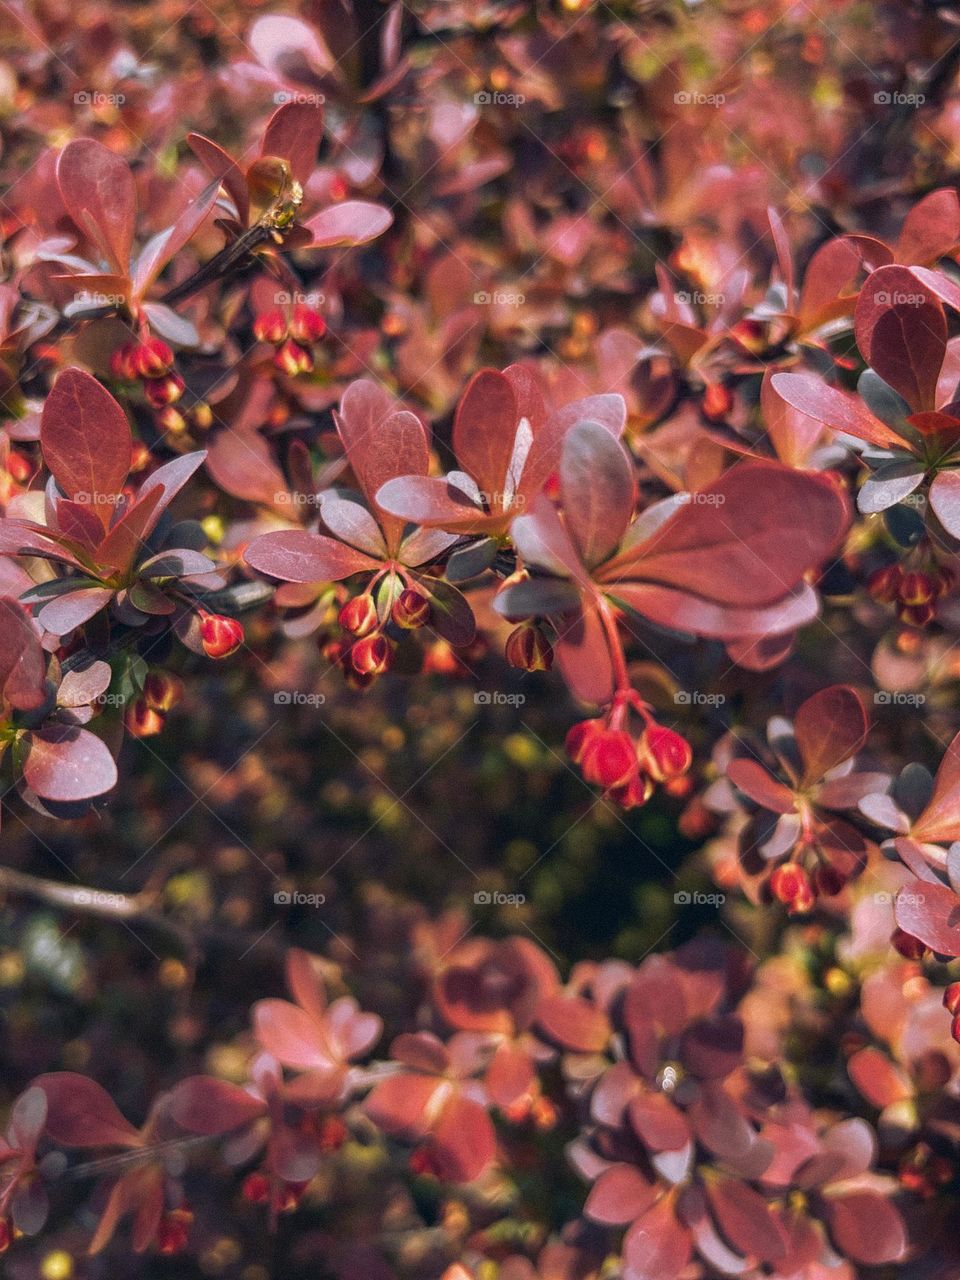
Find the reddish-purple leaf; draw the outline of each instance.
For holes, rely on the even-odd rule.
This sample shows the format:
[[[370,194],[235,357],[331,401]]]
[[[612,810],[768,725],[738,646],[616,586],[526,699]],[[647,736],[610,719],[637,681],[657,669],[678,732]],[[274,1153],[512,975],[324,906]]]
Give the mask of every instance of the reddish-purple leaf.
[[[960,242],[960,204],[956,190],[952,188],[943,188],[928,193],[909,210],[903,224],[897,244],[897,258],[901,263],[927,265],[951,254]]]
[[[624,1226],[635,1220],[649,1208],[657,1196],[656,1184],[648,1180],[635,1166],[624,1164],[615,1164],[600,1175],[590,1192],[583,1210],[585,1216],[594,1222],[609,1226]]]
[[[58,485],[67,497],[94,509],[106,529],[117,497],[126,481],[132,457],[132,440],[128,422],[118,403],[94,377],[80,369],[67,369],[56,379],[43,407],[40,437],[44,458]]]
[[[123,277],[128,274],[136,215],[136,196],[133,178],[126,162],[102,144],[92,139],[76,139],[65,147],[57,162],[57,179],[64,204],[75,223],[103,252],[114,269]]]
[[[907,1247],[906,1229],[900,1213],[890,1200],[876,1192],[866,1190],[826,1198],[827,1218],[831,1236],[840,1253],[854,1261],[869,1266],[877,1266],[902,1259]]]
[[[807,786],[819,780],[831,769],[853,756],[862,745],[868,730],[865,708],[859,696],[850,686],[836,685],[820,691],[805,701],[797,711],[794,721],[794,731],[804,767],[801,785]]]
[[[245,563],[259,572],[285,581],[298,582],[315,582],[338,581],[360,572],[375,570],[380,563],[367,555],[331,538],[301,530],[283,530],[262,535],[251,542],[244,554]]]
[[[775,393],[788,405],[808,418],[881,448],[903,448],[904,440],[869,411],[858,396],[827,385],[814,373],[781,373],[771,375],[770,385]]]
[[[744,1182],[730,1178],[709,1178],[706,1183],[706,1192],[717,1226],[727,1241],[742,1254],[755,1256],[765,1262],[773,1262],[786,1254],[786,1239],[768,1204],[759,1193]]]
[[[324,209],[306,221],[305,225],[313,238],[307,247],[313,249],[343,246],[347,247],[365,244],[383,234],[393,224],[393,213],[384,206],[372,202],[360,201],[345,201]]]
[[[189,133],[186,140],[191,149],[213,178],[217,180],[227,193],[235,205],[240,223],[245,227],[249,216],[249,195],[246,179],[242,171],[232,157],[217,144],[203,135],[195,133]]]
[[[302,184],[306,182],[316,166],[318,149],[323,131],[323,108],[317,100],[305,97],[282,104],[273,115],[266,126],[261,148],[261,156],[277,156],[288,160],[293,177]]]
[[[960,839],[960,733],[950,742],[938,768],[931,799],[913,825],[911,835],[920,842],[945,843]]]
[[[515,435],[519,418],[517,399],[511,381],[495,369],[482,369],[471,379],[458,405],[453,426],[453,447],[462,469],[475,480],[485,498],[487,506],[495,509],[503,507],[507,473],[513,452]]]
[[[805,573],[819,565],[837,546],[849,523],[849,506],[828,477],[793,471],[775,464],[740,463],[693,497],[644,542],[626,549],[602,567],[597,579],[611,585],[623,580],[657,581],[727,606],[765,606],[782,600],[798,585]]]
[[[96,586],[67,592],[59,595],[41,608],[37,614],[37,620],[44,629],[57,636],[64,636],[75,628],[81,626],[107,605],[114,595],[113,589]]]
[[[21,711],[36,710],[45,700],[44,684],[46,669],[46,658],[35,630],[20,604],[13,600],[0,597],[0,693],[4,702]]]
[[[169,1094],[168,1103],[170,1114],[177,1124],[191,1133],[213,1135],[225,1133],[244,1125],[265,1113],[265,1102],[239,1086],[208,1076],[192,1076],[178,1083]]]
[[[39,1075],[32,1083],[44,1091],[48,1102],[47,1132],[52,1139],[66,1146],[84,1148],[102,1146],[135,1147],[141,1145],[140,1134],[120,1112],[107,1092],[92,1079],[72,1072],[57,1072]]]
[[[933,951],[950,957],[960,956],[960,897],[948,886],[916,880],[898,894],[895,905],[895,917],[900,928],[919,939]]]
[[[727,777],[734,786],[755,803],[775,813],[785,814],[793,811],[795,804],[793,792],[781,782],[777,780],[757,761],[747,758],[735,758],[727,768]]]
[[[584,562],[589,566],[599,564],[616,550],[631,519],[636,498],[636,483],[633,465],[622,447],[610,432],[598,424],[581,421],[566,434],[561,454],[560,473],[564,517]]]
[[[935,409],[937,382],[946,351],[947,325],[943,307],[937,298],[908,267],[889,264],[870,274],[860,292],[855,314],[855,335],[860,352],[873,370],[909,404],[914,412]]]
[[[56,724],[27,734],[28,749],[23,768],[24,779],[37,796],[58,803],[69,803],[83,801],[102,795],[114,787],[117,781],[116,764],[108,748],[100,738],[85,729]]]
[[[582,1053],[601,1052],[609,1041],[611,1030],[607,1015],[586,999],[572,996],[550,996],[540,1001],[537,1013],[537,1021],[541,1030],[548,1038],[564,1048]]]
[[[669,1198],[664,1197],[644,1213],[627,1232],[623,1246],[623,1280],[676,1280],[688,1265],[692,1252],[692,1242],[688,1231],[677,1220]]]

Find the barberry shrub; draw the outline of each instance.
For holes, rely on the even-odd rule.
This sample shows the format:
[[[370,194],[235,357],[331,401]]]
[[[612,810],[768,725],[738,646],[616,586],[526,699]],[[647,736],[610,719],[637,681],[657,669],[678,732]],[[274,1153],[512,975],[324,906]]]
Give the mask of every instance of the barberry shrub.
[[[960,14],[949,4],[623,3],[418,0],[131,6],[105,0],[10,6],[0,50],[0,757],[2,793],[0,1248],[12,1277],[312,1276],[343,1280],[868,1280],[956,1280],[960,1150],[960,203],[955,186]]]

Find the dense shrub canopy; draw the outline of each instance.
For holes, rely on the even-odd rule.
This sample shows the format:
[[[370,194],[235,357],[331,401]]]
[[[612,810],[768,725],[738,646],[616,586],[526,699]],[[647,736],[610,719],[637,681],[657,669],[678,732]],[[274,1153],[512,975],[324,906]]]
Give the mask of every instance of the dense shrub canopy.
[[[6,6],[0,36],[0,883],[1,1251],[13,1280],[172,1275],[345,1280],[854,1280],[957,1280],[960,1130],[960,242],[960,11],[945,2],[558,0],[303,0],[299,5],[39,0]]]

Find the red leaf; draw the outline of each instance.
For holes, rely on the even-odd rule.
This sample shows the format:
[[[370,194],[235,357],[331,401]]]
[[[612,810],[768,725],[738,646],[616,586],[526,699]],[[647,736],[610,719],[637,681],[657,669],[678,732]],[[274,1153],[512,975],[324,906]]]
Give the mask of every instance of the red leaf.
[[[929,193],[910,209],[903,223],[897,245],[897,257],[902,263],[927,265],[951,254],[960,241],[960,202],[954,188],[943,188]]]
[[[887,1198],[875,1192],[860,1191],[845,1195],[827,1199],[827,1214],[830,1233],[837,1248],[844,1256],[868,1266],[875,1266],[900,1259],[905,1252],[907,1243],[904,1223],[898,1210]]]
[[[364,244],[382,235],[393,223],[393,213],[384,206],[372,202],[360,201],[345,201],[322,210],[306,221],[305,225],[313,238],[307,248],[351,247]]]
[[[776,813],[784,814],[792,812],[795,806],[794,797],[791,790],[773,777],[759,762],[746,758],[733,759],[727,769],[727,776],[730,782],[749,798],[764,808]]]
[[[696,495],[637,547],[629,547],[603,566],[597,580],[612,584],[624,579],[662,582],[674,589],[691,591],[706,600],[733,606],[766,606],[781,600],[837,546],[850,520],[847,503],[829,479],[771,464],[741,463]]]
[[[611,1029],[606,1014],[587,1000],[579,997],[556,996],[543,999],[538,1007],[537,1020],[540,1029],[551,1039],[564,1048],[584,1053],[603,1051],[609,1040]]]
[[[874,416],[857,396],[827,385],[814,373],[781,373],[771,375],[770,384],[774,391],[785,403],[806,416],[829,427],[882,448],[892,447],[903,448],[904,440],[882,421]]]
[[[47,1096],[48,1108],[46,1131],[53,1140],[66,1146],[82,1148],[104,1146],[136,1147],[142,1144],[141,1135],[120,1112],[107,1092],[92,1079],[72,1072],[60,1072],[40,1075],[32,1083],[42,1089]]]
[[[589,566],[597,565],[609,557],[620,543],[632,516],[636,497],[636,483],[633,465],[618,441],[601,425],[582,421],[567,433],[562,448],[560,472],[564,517],[585,563]]]
[[[264,133],[261,149],[261,156],[277,156],[288,160],[293,177],[302,184],[306,182],[316,166],[318,149],[323,131],[323,109],[319,102],[306,98],[282,104],[269,120]]]
[[[128,421],[118,403],[94,377],[78,369],[66,369],[56,380],[44,406],[41,418],[40,440],[44,458],[57,483],[66,496],[93,508],[106,529],[113,513],[115,499],[125,483],[131,464],[132,442]]]
[[[755,1256],[765,1262],[772,1262],[786,1254],[786,1239],[768,1204],[761,1195],[744,1182],[727,1178],[710,1178],[706,1184],[706,1192],[718,1227],[729,1243],[742,1254]]]
[[[804,767],[801,785],[807,786],[819,780],[833,768],[853,756],[862,745],[868,730],[866,713],[860,698],[850,686],[838,685],[819,691],[802,704],[794,718],[794,731]]]
[[[264,1114],[266,1104],[242,1087],[212,1077],[194,1076],[179,1082],[170,1092],[168,1102],[170,1113],[177,1124],[192,1133],[212,1135],[226,1133]]]
[[[481,1176],[494,1160],[496,1153],[496,1139],[493,1125],[485,1108],[472,1100],[455,1093],[445,1105],[433,1132],[433,1153],[436,1158],[440,1177],[457,1183],[473,1181]]]
[[[44,684],[46,669],[46,659],[38,637],[23,609],[16,601],[0,597],[0,692],[3,700],[18,710],[29,711],[40,707],[45,699]]]
[[[942,304],[907,267],[889,264],[871,273],[861,290],[855,312],[855,335],[861,354],[878,375],[907,401],[913,411],[934,409],[938,377],[946,351],[947,325]]]
[[[640,1093],[629,1102],[628,1111],[630,1122],[636,1134],[647,1149],[654,1152],[680,1150],[689,1142],[691,1135],[689,1126],[682,1112],[662,1093]]]
[[[623,1247],[623,1280],[676,1280],[690,1261],[692,1246],[689,1232],[678,1223],[669,1198],[665,1196],[635,1222],[625,1237]]]
[[[51,725],[27,734],[28,750],[23,767],[23,777],[30,787],[39,797],[58,803],[78,802],[102,795],[114,787],[117,781],[116,764],[105,743],[89,731],[65,725]]]
[[[938,769],[930,801],[913,825],[911,835],[920,842],[945,843],[960,839],[960,733],[950,742]]]
[[[960,956],[960,897],[948,886],[916,880],[898,895],[895,905],[895,917],[899,927],[920,940],[934,952],[953,957]]]
[[[583,1209],[584,1215],[593,1221],[608,1226],[623,1226],[635,1220],[650,1207],[657,1195],[657,1184],[649,1182],[635,1166],[617,1163],[601,1174],[594,1185]]]
[[[458,405],[453,426],[453,446],[457,459],[464,471],[474,479],[485,496],[487,505],[495,509],[504,505],[504,493],[509,465],[512,457],[519,415],[516,395],[511,381],[495,369],[481,369],[469,382]]]
[[[873,1047],[866,1047],[851,1056],[847,1064],[848,1073],[862,1096],[875,1107],[882,1109],[892,1104],[912,1097],[914,1091],[909,1078],[901,1071],[879,1050]]]
[[[284,1065],[303,1070],[311,1070],[336,1067],[336,1059],[326,1039],[323,1026],[297,1005],[281,999],[265,999],[254,1004],[253,1015],[255,1034],[265,1049]]]
[[[63,201],[72,219],[105,254],[120,276],[128,275],[136,214],[136,196],[133,178],[127,163],[109,149],[93,139],[76,139],[65,147],[57,162],[57,179]]]
[[[338,581],[360,572],[376,569],[380,563],[367,555],[331,538],[301,530],[284,530],[265,534],[253,540],[244,553],[244,559],[249,566],[266,575],[292,582],[315,582]]]
[[[230,155],[217,144],[201,134],[189,133],[186,140],[191,149],[213,178],[217,180],[226,191],[235,205],[240,223],[246,227],[249,215],[249,195],[246,179],[242,171]]]

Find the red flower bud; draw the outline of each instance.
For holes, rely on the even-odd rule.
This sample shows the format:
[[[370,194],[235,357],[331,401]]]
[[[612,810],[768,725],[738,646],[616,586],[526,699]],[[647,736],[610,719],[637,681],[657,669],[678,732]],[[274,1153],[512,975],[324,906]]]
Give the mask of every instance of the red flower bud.
[[[654,783],[652,779],[638,769],[630,777],[624,785],[612,788],[609,792],[610,798],[622,808],[628,810],[642,806],[650,799],[654,790]]]
[[[635,745],[629,734],[622,730],[603,729],[595,735],[584,751],[581,763],[581,770],[586,780],[607,790],[625,786],[638,771]]]
[[[144,381],[144,395],[153,408],[159,410],[179,400],[183,393],[185,385],[182,378],[176,372],[171,372],[161,377]]]
[[[18,484],[25,484],[33,474],[35,468],[27,456],[12,449],[7,456],[5,466],[7,472]]]
[[[771,892],[776,899],[788,906],[791,913],[802,913],[810,910],[814,904],[815,898],[809,876],[803,867],[795,863],[786,863],[774,869],[771,874],[769,883]]]
[[[391,666],[392,652],[389,641],[381,634],[377,633],[358,640],[350,649],[350,661],[354,671],[361,676],[381,675]]]
[[[189,1234],[189,1227],[193,1220],[193,1213],[183,1207],[164,1214],[158,1224],[155,1236],[156,1248],[161,1254],[170,1255],[182,1252],[187,1248]]]
[[[392,606],[391,615],[395,624],[405,630],[415,630],[427,625],[431,617],[432,611],[430,600],[421,592],[413,588],[406,588],[400,594]]]
[[[127,705],[124,715],[124,725],[128,733],[134,738],[143,738],[159,734],[164,727],[165,717],[160,709],[151,707],[144,697],[140,696]]]
[[[130,366],[137,377],[143,379],[158,379],[170,371],[174,361],[174,355],[167,343],[156,337],[150,337],[134,347],[130,357]]]
[[[366,637],[380,625],[375,601],[370,593],[364,593],[354,597],[344,605],[339,614],[339,622],[344,631],[358,637]]]
[[[288,339],[277,350],[274,355],[274,363],[282,372],[291,377],[311,372],[314,366],[313,356],[310,351],[292,340]]]
[[[568,732],[565,739],[565,749],[572,762],[576,764],[581,764],[588,746],[592,743],[597,734],[603,731],[603,722],[597,718],[576,723]]]
[[[958,1043],[960,1043],[960,1015],[956,1015],[952,1018],[950,1031],[951,1030],[951,1037]]]
[[[250,1204],[266,1204],[270,1198],[270,1183],[267,1177],[261,1172],[252,1172],[244,1179],[241,1190],[242,1197]]]
[[[184,693],[184,683],[177,675],[161,670],[156,670],[148,673],[145,679],[142,695],[148,707],[157,712],[168,713],[182,700]]]
[[[638,745],[638,756],[642,768],[655,780],[661,782],[681,776],[689,770],[693,757],[692,749],[688,741],[677,733],[661,725],[650,725],[643,734]]]
[[[157,425],[163,432],[178,436],[187,430],[187,421],[183,414],[173,405],[168,405],[157,414]]]
[[[318,311],[298,303],[294,306],[289,328],[291,337],[297,342],[307,346],[319,341],[325,333],[327,326],[324,318]]]
[[[935,608],[933,602],[912,606],[901,606],[897,612],[898,618],[903,622],[918,628],[926,627],[935,617]]]
[[[120,381],[133,381],[138,377],[133,362],[133,358],[137,348],[135,343],[127,342],[114,350],[111,356],[110,363],[111,374]]]
[[[704,414],[710,421],[722,421],[728,416],[733,407],[733,395],[727,387],[720,383],[708,385],[703,393],[701,405]]]
[[[907,959],[917,961],[922,960],[927,953],[927,949],[920,939],[897,927],[891,935],[891,944],[900,955]]]
[[[244,639],[244,629],[240,622],[224,615],[204,614],[201,619],[200,634],[203,647],[208,657],[219,659],[229,656],[239,648]]]
[[[898,594],[898,598],[901,604],[909,606],[928,605],[935,599],[938,593],[937,584],[931,575],[921,571],[910,571],[903,575]]]
[[[943,996],[943,1002],[944,1006],[952,1015],[956,1015],[960,1014],[960,981],[949,984],[945,989]]]
[[[876,570],[867,579],[867,589],[872,598],[881,603],[892,603],[898,599],[903,576],[903,572],[899,563],[894,563]]]
[[[257,315],[253,324],[253,332],[257,341],[269,343],[278,346],[284,342],[288,335],[288,327],[285,314],[279,307]]]
[[[518,627],[508,636],[505,646],[505,656],[511,666],[527,672],[551,670],[553,660],[553,652],[552,647],[541,629],[533,623],[524,623]]]

